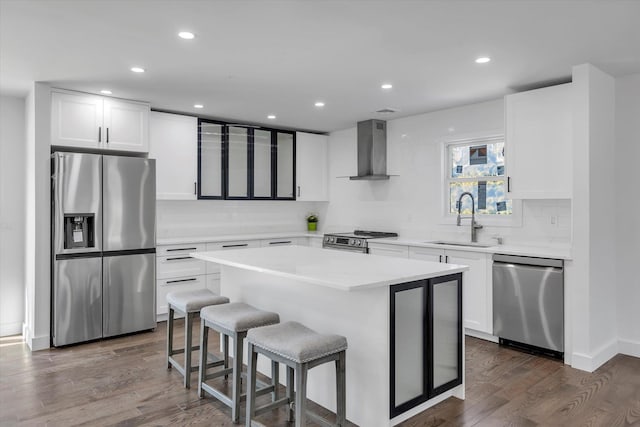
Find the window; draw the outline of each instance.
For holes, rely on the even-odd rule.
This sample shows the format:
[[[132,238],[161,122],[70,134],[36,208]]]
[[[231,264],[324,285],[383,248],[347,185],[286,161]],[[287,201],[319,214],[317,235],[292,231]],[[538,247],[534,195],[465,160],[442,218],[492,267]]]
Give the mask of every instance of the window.
[[[445,144],[445,187],[444,191],[445,203],[445,213],[449,215],[458,213],[457,204],[461,194],[468,192],[472,194],[475,204],[475,214],[489,217],[508,216],[513,215],[513,202],[506,198],[504,145],[503,136],[452,142]],[[462,201],[461,213],[469,216],[472,212],[471,197],[464,197]]]

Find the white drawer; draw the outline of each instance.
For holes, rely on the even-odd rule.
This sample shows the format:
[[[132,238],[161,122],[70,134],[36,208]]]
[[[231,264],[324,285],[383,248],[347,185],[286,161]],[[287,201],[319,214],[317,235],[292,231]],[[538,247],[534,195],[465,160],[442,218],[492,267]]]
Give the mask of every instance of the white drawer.
[[[206,247],[206,244],[202,243],[195,244],[191,243],[185,243],[187,244],[173,245],[166,245],[158,246],[156,252],[157,256],[181,256],[187,254],[191,252],[197,252],[204,251]]]
[[[298,245],[298,239],[296,238],[281,238],[277,239],[273,239],[261,240],[260,243],[261,247],[281,246],[294,245]]]
[[[248,248],[255,248],[260,247],[260,240],[245,240],[243,241],[212,242],[206,244],[206,251],[230,250]],[[220,265],[215,263],[210,262],[206,262],[206,274],[220,273]]]
[[[192,258],[186,254],[178,254],[173,256],[161,257],[156,258],[157,263],[156,274],[158,279],[177,278],[181,277],[202,275],[206,274],[205,261],[193,258]]]
[[[192,277],[187,277],[171,279],[157,280],[157,315],[168,313],[168,309],[166,297],[169,292],[176,291],[185,291],[201,289],[205,289],[205,276],[190,276]]]

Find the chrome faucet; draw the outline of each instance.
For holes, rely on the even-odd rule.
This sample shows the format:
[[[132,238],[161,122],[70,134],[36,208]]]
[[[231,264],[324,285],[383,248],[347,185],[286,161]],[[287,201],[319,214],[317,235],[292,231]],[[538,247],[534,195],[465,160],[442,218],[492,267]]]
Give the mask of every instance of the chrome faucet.
[[[477,242],[477,230],[483,228],[483,226],[478,224],[475,220],[475,201],[472,193],[468,192],[463,192],[460,196],[457,202],[458,215],[457,216],[457,226],[461,226],[461,216],[462,200],[465,195],[471,196],[472,205],[471,228],[471,242]]]

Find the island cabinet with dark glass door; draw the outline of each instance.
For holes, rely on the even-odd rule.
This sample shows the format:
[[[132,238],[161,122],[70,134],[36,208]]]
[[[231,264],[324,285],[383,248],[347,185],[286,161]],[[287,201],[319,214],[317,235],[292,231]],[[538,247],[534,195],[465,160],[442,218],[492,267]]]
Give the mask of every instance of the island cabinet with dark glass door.
[[[397,416],[463,383],[462,282],[462,273],[438,277],[390,286],[390,419]]]
[[[248,125],[235,124],[205,119],[198,119],[198,199],[254,200],[295,200],[295,132],[291,131],[264,128]]]

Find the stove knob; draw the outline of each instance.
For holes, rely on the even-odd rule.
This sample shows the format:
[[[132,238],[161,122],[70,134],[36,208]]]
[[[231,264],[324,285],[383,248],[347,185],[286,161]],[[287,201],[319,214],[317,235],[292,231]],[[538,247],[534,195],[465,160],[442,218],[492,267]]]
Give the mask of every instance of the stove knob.
[[[357,246],[362,246],[362,241],[360,240],[357,241]]]
[[[351,246],[354,246],[355,244],[355,239],[349,239],[349,243],[347,243]]]
[[[330,243],[335,243],[335,237],[330,237]]]

